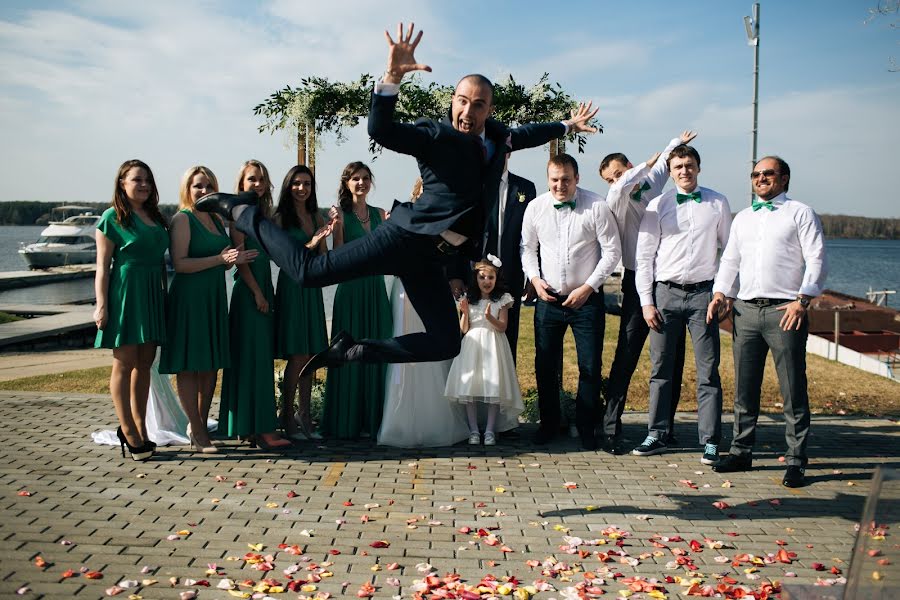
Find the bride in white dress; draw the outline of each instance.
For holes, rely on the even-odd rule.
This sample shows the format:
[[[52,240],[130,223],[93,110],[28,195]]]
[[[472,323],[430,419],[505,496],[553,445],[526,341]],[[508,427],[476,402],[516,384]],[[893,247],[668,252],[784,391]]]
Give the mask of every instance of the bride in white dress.
[[[159,446],[174,445],[188,445],[190,441],[186,432],[189,421],[169,380],[169,376],[160,374],[158,370],[159,358],[159,348],[151,370],[151,379],[145,423],[147,430],[148,438]],[[91,433],[93,441],[99,444],[119,446],[119,442],[115,430],[104,430]],[[208,429],[211,433],[217,429],[217,421],[208,419]]]
[[[461,407],[450,403],[444,395],[444,391],[451,361],[389,364],[386,377],[386,390],[382,421],[377,437],[378,444],[406,448],[450,446],[467,438],[469,433]],[[425,331],[424,325],[407,298],[401,282],[396,278],[392,290],[393,334],[396,336]]]

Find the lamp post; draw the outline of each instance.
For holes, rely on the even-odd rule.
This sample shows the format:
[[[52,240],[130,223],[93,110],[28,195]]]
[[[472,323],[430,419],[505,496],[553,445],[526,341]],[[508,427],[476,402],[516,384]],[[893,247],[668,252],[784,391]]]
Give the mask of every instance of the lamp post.
[[[744,16],[744,22],[749,46],[754,46],[754,68],[753,111],[751,170],[755,166],[757,159],[758,112],[759,63],[759,33],[760,3],[754,3],[752,11],[752,16]],[[753,201],[753,188],[751,183],[750,200]]]

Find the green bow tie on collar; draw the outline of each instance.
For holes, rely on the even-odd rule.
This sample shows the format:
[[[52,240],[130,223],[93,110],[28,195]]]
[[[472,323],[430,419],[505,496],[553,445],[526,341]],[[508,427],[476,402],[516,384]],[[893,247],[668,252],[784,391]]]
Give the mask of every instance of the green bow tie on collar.
[[[633,191],[630,196],[632,200],[637,202],[641,201],[641,197],[644,192],[650,189],[650,184],[645,181],[642,185]]]
[[[572,210],[576,209],[575,208],[576,204],[574,200],[570,201],[557,203],[554,204],[554,208],[558,210],[563,208],[567,206]]]
[[[754,212],[759,210],[760,208],[764,207],[773,212],[777,207],[770,201],[761,201],[753,200],[751,206],[751,207]]]
[[[676,201],[678,205],[690,200],[694,200],[695,202],[700,203],[701,201],[701,193],[698,191],[686,194],[676,193]]]

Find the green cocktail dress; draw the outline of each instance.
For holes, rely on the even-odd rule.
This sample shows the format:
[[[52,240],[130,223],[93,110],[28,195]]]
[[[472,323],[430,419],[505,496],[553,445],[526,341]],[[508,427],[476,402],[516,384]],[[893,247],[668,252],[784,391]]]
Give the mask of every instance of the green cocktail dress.
[[[159,373],[200,372],[213,371],[230,366],[228,307],[225,277],[226,266],[222,264],[202,271],[175,274],[169,288],[167,311],[166,344],[162,347],[159,368]],[[218,255],[232,243],[221,222],[213,217],[217,233],[212,233],[189,209],[180,210],[187,215],[190,229],[190,239],[187,258],[203,258]]]
[[[125,225],[118,222],[115,209],[111,207],[103,213],[96,228],[113,243],[114,247],[108,284],[107,305],[108,320],[103,329],[98,330],[95,340],[95,348],[110,348],[152,342],[162,344],[166,338],[165,311],[165,280],[166,274],[163,257],[169,243],[168,232],[162,224],[148,225],[136,215],[132,215],[130,224]]]
[[[355,438],[364,432],[374,437],[379,429],[382,415],[385,389],[385,364],[350,363],[338,368],[328,370],[322,428],[324,434],[334,438]],[[392,315],[383,275],[374,275],[351,280],[340,284],[337,288],[334,301],[332,320],[332,334],[345,330],[355,339],[384,339],[392,336]],[[344,241],[349,242],[368,234],[354,214],[345,212],[344,231]],[[368,207],[370,229],[374,231],[382,223],[379,209]]]
[[[277,425],[274,380],[274,316],[273,312],[274,296],[269,257],[255,240],[247,236],[244,249],[260,251],[257,258],[248,265],[254,279],[269,303],[269,311],[263,314],[258,310],[251,291],[240,276],[239,271],[235,270],[229,317],[231,366],[223,371],[219,419],[219,430],[228,436],[246,436],[276,431]]]

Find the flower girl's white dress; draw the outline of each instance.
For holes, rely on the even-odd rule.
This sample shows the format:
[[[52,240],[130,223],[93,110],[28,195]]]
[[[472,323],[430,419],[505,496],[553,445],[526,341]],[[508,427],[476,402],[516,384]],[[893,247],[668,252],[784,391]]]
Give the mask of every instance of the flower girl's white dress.
[[[518,426],[518,417],[524,409],[512,354],[506,336],[489,323],[484,313],[489,301],[483,299],[476,303],[469,303],[469,330],[462,340],[460,353],[453,361],[447,379],[445,394],[451,401],[466,404],[473,402],[500,405],[500,410],[496,425],[496,431],[507,431]],[[499,300],[491,302],[491,315],[497,318],[501,309],[514,304],[511,294],[503,294]]]

